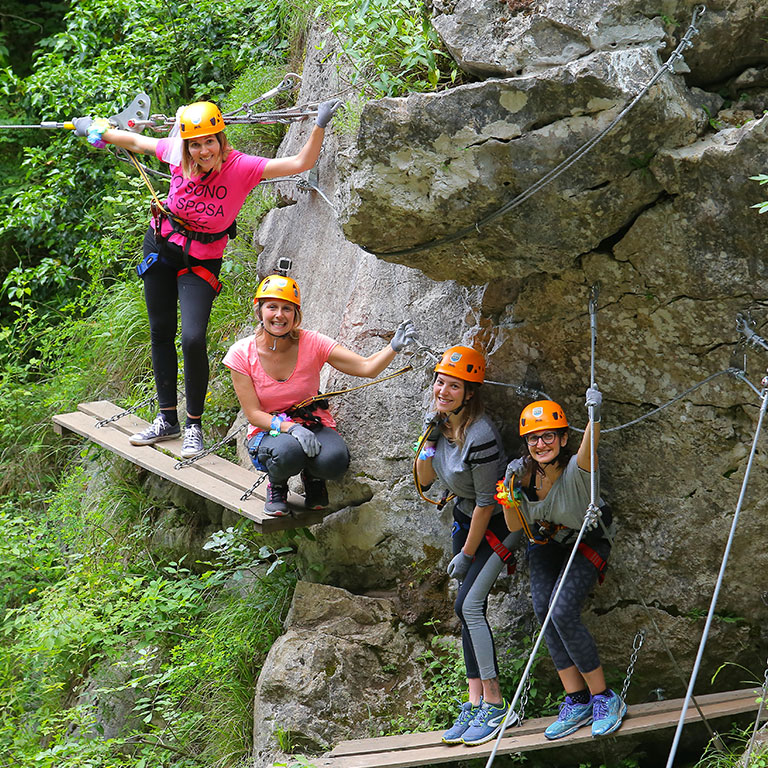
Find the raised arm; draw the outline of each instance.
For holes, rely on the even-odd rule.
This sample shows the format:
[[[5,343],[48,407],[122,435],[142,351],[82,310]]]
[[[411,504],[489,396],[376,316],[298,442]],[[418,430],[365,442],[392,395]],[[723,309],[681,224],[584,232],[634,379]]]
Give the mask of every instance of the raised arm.
[[[320,103],[315,123],[309,138],[298,154],[292,156],[270,159],[264,167],[263,178],[268,179],[296,174],[311,169],[316,163],[319,156],[323,141],[325,128],[342,103],[339,99],[335,99]]]
[[[377,352],[367,357],[363,357],[339,344],[335,346],[328,358],[328,363],[337,370],[350,375],[369,378],[374,378],[386,368],[400,350],[416,339],[416,331],[411,321],[404,321],[398,327],[391,342]]]

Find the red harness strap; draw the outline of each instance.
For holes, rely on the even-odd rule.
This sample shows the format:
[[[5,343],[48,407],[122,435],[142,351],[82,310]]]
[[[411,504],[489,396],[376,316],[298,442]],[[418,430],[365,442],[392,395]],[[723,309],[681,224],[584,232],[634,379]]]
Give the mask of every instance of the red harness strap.
[[[513,558],[513,554],[490,529],[486,529],[484,537],[493,550],[507,566],[508,574],[514,573],[516,569],[516,562]]]
[[[607,568],[607,563],[597,552],[582,541],[578,546],[578,551],[594,565],[598,572],[598,581],[600,585],[605,581],[605,572]]]
[[[216,295],[218,295],[222,289],[223,285],[211,271],[204,267],[199,265],[194,266],[188,267],[182,269],[177,272],[177,278],[182,275],[191,271],[193,273],[210,284]]]

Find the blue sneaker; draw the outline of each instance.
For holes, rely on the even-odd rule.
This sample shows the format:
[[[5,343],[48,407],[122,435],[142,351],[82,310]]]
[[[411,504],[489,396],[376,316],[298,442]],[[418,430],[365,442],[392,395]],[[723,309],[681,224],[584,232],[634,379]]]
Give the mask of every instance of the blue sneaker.
[[[593,713],[592,736],[594,737],[607,735],[615,731],[621,726],[622,720],[627,711],[627,705],[617,693],[610,691],[611,695],[607,696],[598,694],[593,697]]]
[[[557,720],[547,727],[544,734],[547,739],[554,740],[564,737],[574,732],[583,726],[590,724],[593,720],[593,706],[592,701],[582,704],[574,702],[570,696],[566,695],[565,701],[560,706],[559,714]]]
[[[463,742],[466,746],[474,746],[482,744],[494,738],[500,729],[510,706],[504,700],[501,707],[497,707],[485,702],[476,710],[476,714],[469,727],[464,733]],[[518,720],[517,715],[513,713],[507,722],[508,726],[517,724]]]
[[[462,743],[464,734],[469,727],[479,708],[479,705],[473,707],[470,701],[462,703],[459,714],[452,727],[443,734],[442,742],[448,744],[458,744]]]

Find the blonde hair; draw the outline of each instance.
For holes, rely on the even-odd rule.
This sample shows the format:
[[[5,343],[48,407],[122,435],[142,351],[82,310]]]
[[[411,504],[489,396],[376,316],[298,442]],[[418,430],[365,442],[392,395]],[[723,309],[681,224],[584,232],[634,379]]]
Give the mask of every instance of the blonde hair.
[[[197,140],[204,137],[197,137],[189,139],[182,139],[182,158],[181,162],[182,172],[185,179],[190,179],[196,176],[200,176],[204,173],[203,169],[192,159],[188,146],[188,142]],[[220,151],[212,170],[217,172],[221,170],[222,165],[233,148],[229,143],[224,132],[224,130],[212,135],[214,135],[218,140]]]
[[[302,320],[302,315],[301,308],[297,305],[293,303],[294,309],[295,322],[288,335],[294,340],[298,339],[300,334],[300,327]],[[262,321],[261,314],[261,305],[263,301],[267,301],[271,299],[260,299],[255,307],[255,312],[260,322]],[[255,335],[259,336],[266,332],[265,331],[262,324],[255,330]]]

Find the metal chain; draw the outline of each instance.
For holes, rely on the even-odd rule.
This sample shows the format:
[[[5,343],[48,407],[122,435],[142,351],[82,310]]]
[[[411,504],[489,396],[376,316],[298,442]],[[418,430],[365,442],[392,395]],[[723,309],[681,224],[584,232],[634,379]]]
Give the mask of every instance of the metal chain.
[[[191,465],[197,461],[211,454],[230,441],[246,428],[244,423],[234,431],[228,434],[223,438],[197,455],[193,457],[179,461],[174,465],[174,469],[178,470]]]
[[[633,648],[630,659],[621,693],[620,694],[622,701],[626,701],[626,696],[632,677],[639,652],[645,640],[645,631],[640,629],[635,636],[633,643]]]
[[[525,712],[529,697],[530,690],[532,683],[532,675],[528,674],[525,685],[521,693],[519,706],[517,710],[518,720],[517,726],[522,725],[525,716]]]
[[[246,501],[255,491],[260,485],[264,483],[268,476],[266,473],[265,473],[255,481],[251,488],[244,492],[244,494],[240,498],[241,501]]]
[[[745,768],[749,768],[749,764],[754,747],[756,737],[763,711],[766,705],[766,698],[768,695],[768,660],[764,674],[764,678],[760,698],[760,702],[752,734],[747,752],[743,763]]]
[[[108,424],[118,420],[123,417],[134,413],[141,408],[150,404],[157,399],[155,395],[152,395],[135,405],[125,410],[106,419],[101,420],[95,423],[95,428],[100,428]]]

